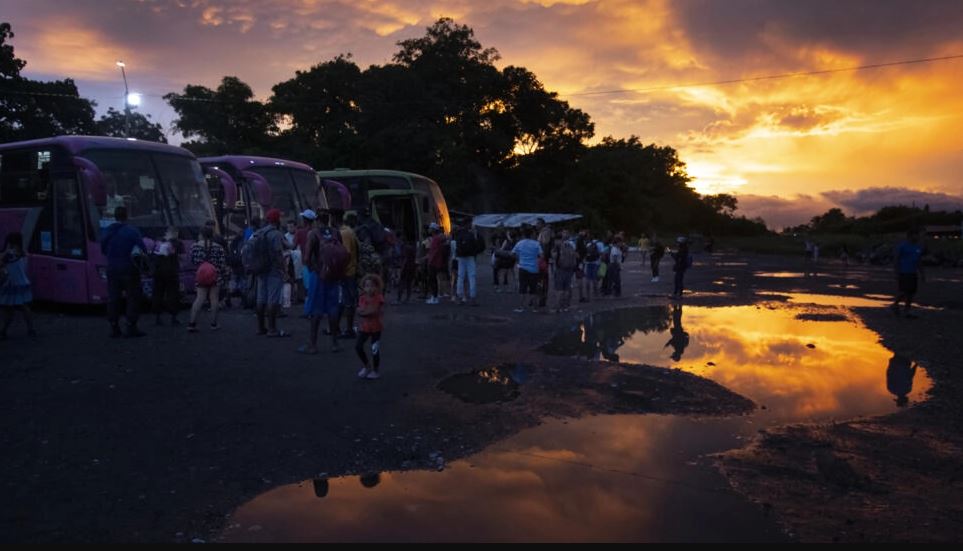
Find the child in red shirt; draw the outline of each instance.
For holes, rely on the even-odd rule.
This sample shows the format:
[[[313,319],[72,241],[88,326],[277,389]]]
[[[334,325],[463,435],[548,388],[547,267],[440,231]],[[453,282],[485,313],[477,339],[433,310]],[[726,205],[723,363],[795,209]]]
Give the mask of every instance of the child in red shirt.
[[[380,351],[380,340],[383,327],[384,298],[382,292],[382,279],[376,274],[366,274],[361,281],[362,294],[359,298],[358,308],[356,313],[360,320],[360,330],[356,343],[355,349],[364,366],[358,373],[358,378],[373,379],[379,379]],[[369,368],[369,361],[364,349],[364,343],[371,337],[372,362]]]

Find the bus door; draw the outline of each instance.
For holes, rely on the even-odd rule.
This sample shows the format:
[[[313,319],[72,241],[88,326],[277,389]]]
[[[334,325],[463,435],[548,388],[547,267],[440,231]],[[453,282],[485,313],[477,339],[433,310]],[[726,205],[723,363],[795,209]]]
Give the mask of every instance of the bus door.
[[[414,243],[422,238],[421,221],[418,204],[421,194],[413,191],[384,191],[369,191],[371,213],[383,226],[395,232],[400,230],[403,238],[408,242]]]
[[[28,260],[32,285],[36,296],[42,300],[67,303],[88,303],[87,266],[87,234],[79,186],[76,173],[63,172],[43,176],[49,180],[46,187],[44,205],[39,211],[31,236],[24,236],[31,240],[26,244],[31,256]]]

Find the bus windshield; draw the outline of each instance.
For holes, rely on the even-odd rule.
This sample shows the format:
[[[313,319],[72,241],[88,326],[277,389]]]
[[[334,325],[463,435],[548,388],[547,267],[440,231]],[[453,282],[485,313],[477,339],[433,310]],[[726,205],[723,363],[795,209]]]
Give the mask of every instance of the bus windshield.
[[[292,170],[291,173],[294,179],[295,185],[306,207],[317,211],[319,208],[324,208],[324,205],[317,205],[318,181],[317,173],[300,170]]]
[[[175,225],[184,229],[198,229],[210,215],[209,200],[201,169],[196,160],[175,155],[153,154],[143,151],[102,149],[85,151],[83,155],[95,163],[103,174],[107,198],[106,205],[96,207],[100,227],[105,227],[114,222],[114,209],[119,206],[127,206],[129,222],[151,237],[162,235],[168,225]]]
[[[288,169],[281,167],[251,167],[250,170],[264,177],[269,183],[271,190],[271,198],[272,206],[281,210],[282,214],[285,218],[295,216],[300,212],[295,189]]]

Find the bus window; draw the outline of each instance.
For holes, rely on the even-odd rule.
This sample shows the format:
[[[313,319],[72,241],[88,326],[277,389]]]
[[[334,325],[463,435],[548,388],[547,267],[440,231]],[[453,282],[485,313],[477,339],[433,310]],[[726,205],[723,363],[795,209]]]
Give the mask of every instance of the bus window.
[[[374,190],[410,190],[411,186],[406,178],[395,176],[369,176],[367,182],[369,191]]]
[[[103,229],[114,222],[114,208],[121,206],[127,207],[129,222],[147,235],[153,237],[162,235],[167,225],[164,213],[162,190],[157,180],[156,173],[147,153],[133,150],[88,150],[83,155],[96,164],[103,174],[107,197],[106,205],[98,207],[99,225]]]
[[[271,190],[271,207],[281,210],[284,219],[297,215],[300,211],[298,208],[297,196],[293,186],[293,182],[289,174],[289,170],[282,167],[251,167],[250,170],[264,177],[269,183]]]
[[[172,155],[155,155],[155,160],[161,179],[169,193],[168,202],[172,212],[174,225],[181,227],[186,227],[199,229],[210,219],[209,198],[202,170],[199,163],[194,160]]]
[[[43,165],[37,165],[41,158],[41,153],[46,153],[49,160],[49,152],[39,152],[35,149],[25,151],[17,151],[0,154],[0,204],[7,205],[28,205],[41,203],[47,199],[48,181],[41,177],[41,169]]]
[[[305,209],[319,210],[317,203],[317,198],[318,178],[316,173],[299,170],[291,170],[291,173]]]
[[[55,217],[54,224],[55,240],[55,255],[74,258],[83,258],[85,254],[85,247],[86,243],[82,209],[77,179],[74,175],[64,174],[55,176],[52,181]]]

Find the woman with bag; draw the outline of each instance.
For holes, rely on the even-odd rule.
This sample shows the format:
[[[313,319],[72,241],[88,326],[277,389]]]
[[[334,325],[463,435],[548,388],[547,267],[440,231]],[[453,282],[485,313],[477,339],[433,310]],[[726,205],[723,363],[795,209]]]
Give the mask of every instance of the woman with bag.
[[[198,267],[195,275],[196,291],[196,297],[191,310],[190,320],[187,328],[189,332],[197,332],[196,322],[197,316],[206,300],[210,300],[212,316],[212,320],[210,326],[212,331],[220,328],[217,322],[218,309],[219,303],[218,299],[220,286],[227,275],[226,255],[222,246],[214,241],[214,231],[212,227],[206,226],[202,229],[200,239],[191,247],[191,262]]]

